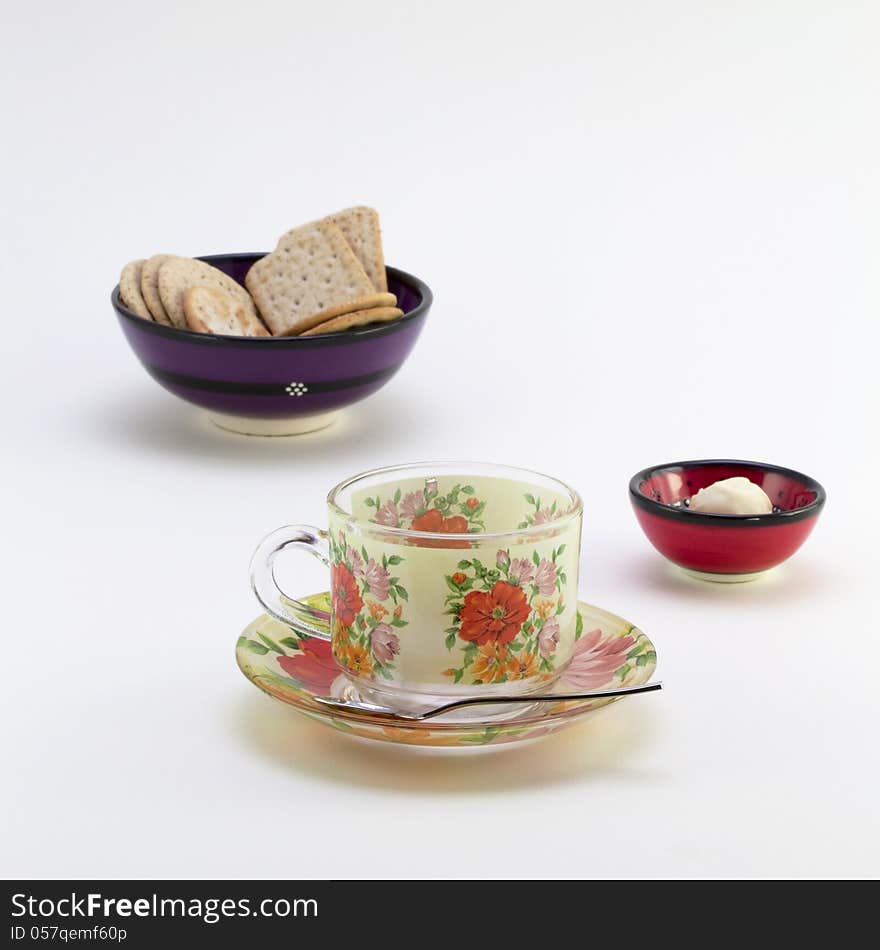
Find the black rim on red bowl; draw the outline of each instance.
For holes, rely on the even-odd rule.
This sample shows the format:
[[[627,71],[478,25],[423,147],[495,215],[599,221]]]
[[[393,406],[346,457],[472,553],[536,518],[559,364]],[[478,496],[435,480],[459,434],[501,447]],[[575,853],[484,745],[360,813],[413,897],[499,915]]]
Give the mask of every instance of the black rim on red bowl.
[[[744,526],[761,526],[790,523],[817,515],[825,504],[826,493],[821,484],[809,476],[794,470],[771,464],[751,461],[728,459],[711,459],[674,462],[643,469],[630,479],[629,492],[632,503],[642,509],[653,514],[697,524]],[[764,472],[771,472],[799,481],[815,496],[813,500],[798,508],[757,515],[737,515],[696,512],[684,507],[676,507],[643,494],[640,487],[652,477],[668,473],[682,473],[687,470],[711,466],[729,466],[755,469]]]
[[[121,300],[118,283],[111,292],[111,302],[116,311],[141,329],[164,337],[195,341],[210,345],[229,345],[287,349],[305,347],[317,347],[350,342],[354,339],[373,338],[398,332],[408,325],[424,317],[434,300],[430,287],[418,278],[404,271],[389,266],[385,269],[391,279],[408,286],[419,295],[420,301],[415,307],[393,322],[348,330],[343,333],[316,334],[308,337],[301,336],[260,338],[206,334],[163,325],[142,318],[127,308]],[[215,266],[217,261],[239,261],[249,259],[255,261],[265,256],[266,252],[206,255],[195,258]]]

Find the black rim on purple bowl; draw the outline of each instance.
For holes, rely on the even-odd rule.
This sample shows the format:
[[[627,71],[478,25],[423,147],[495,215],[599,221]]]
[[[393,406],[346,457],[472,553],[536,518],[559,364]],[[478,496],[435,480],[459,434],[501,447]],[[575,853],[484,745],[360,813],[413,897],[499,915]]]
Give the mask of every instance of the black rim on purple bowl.
[[[428,285],[414,275],[387,265],[386,270],[389,278],[407,286],[420,297],[418,304],[399,318],[391,322],[333,333],[304,336],[257,338],[253,337],[206,334],[159,324],[141,317],[126,307],[121,300],[118,283],[111,292],[111,303],[118,314],[136,325],[139,329],[169,338],[193,341],[208,345],[229,346],[243,346],[282,349],[328,346],[349,343],[354,339],[370,339],[399,332],[405,327],[423,318],[433,303],[433,295]],[[221,254],[200,256],[196,258],[214,266],[220,261],[236,261],[251,260],[255,262],[268,252],[250,253]]]
[[[630,497],[633,504],[653,514],[675,519],[683,519],[691,523],[700,523],[716,525],[727,524],[733,526],[763,526],[790,523],[817,515],[825,504],[826,492],[821,484],[809,476],[791,469],[767,463],[729,459],[711,459],[675,462],[650,467],[642,470],[632,477],[629,484]],[[815,497],[812,501],[798,508],[759,515],[734,515],[692,511],[684,507],[674,507],[641,493],[641,485],[652,477],[670,472],[680,473],[684,469],[710,466],[737,466],[748,467],[767,472],[773,472],[801,482]]]

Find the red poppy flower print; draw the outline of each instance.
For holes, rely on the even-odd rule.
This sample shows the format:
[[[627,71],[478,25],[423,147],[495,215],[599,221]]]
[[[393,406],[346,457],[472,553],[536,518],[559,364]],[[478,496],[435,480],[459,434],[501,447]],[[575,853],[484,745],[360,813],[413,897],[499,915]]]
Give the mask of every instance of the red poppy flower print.
[[[449,534],[467,534],[469,525],[467,519],[460,515],[444,518],[440,510],[436,508],[431,508],[423,514],[413,519],[411,525],[412,530],[434,533]],[[468,548],[470,545],[468,541],[447,541],[431,539],[417,542],[418,546],[444,548]]]
[[[413,518],[411,525],[412,530],[439,533],[443,531],[443,516],[439,509],[433,507],[420,516]]]
[[[351,626],[363,605],[354,576],[343,563],[334,564],[331,570],[331,586],[332,608],[335,618],[346,627]]]
[[[332,655],[330,642],[314,638],[300,641],[300,653],[292,656],[277,656],[277,662],[284,672],[302,684],[305,689],[317,694],[326,694],[330,689],[332,683],[341,672]]]
[[[499,579],[489,591],[471,591],[466,595],[459,616],[461,623],[459,634],[462,639],[482,645],[492,641],[504,644],[513,640],[530,613],[530,608],[522,589]]]

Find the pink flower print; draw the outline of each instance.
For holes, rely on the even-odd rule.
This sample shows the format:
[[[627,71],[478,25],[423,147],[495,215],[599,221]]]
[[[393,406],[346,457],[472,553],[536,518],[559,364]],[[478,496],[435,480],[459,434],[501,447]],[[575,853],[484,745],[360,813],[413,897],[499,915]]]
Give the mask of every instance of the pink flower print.
[[[380,623],[373,630],[371,634],[371,646],[373,654],[378,662],[383,665],[390,663],[399,652],[400,648],[399,639],[389,624]]]
[[[370,592],[377,600],[383,601],[389,597],[390,579],[389,572],[385,569],[372,558],[370,558],[363,571],[363,578],[369,588]]]
[[[626,655],[635,643],[635,638],[631,636],[618,637],[604,636],[599,628],[582,635],[575,645],[573,657],[564,675],[564,679],[566,683],[579,689],[588,690],[600,688],[611,683],[614,672],[626,663]]]
[[[347,551],[346,556],[348,561],[351,566],[351,572],[356,577],[362,577],[364,572],[364,562],[362,557],[356,549],[351,548]]]
[[[557,574],[555,565],[550,561],[546,559],[542,559],[539,564],[535,573],[534,582],[542,596],[548,597],[554,593],[556,584]]]
[[[420,490],[405,495],[400,506],[400,513],[403,518],[411,520],[424,512],[427,506],[424,491]]]
[[[538,510],[537,510],[532,519],[532,525],[538,525],[545,524],[551,521],[554,516],[548,508],[543,508]]]
[[[508,552],[505,550],[498,550],[496,557],[496,565],[499,569],[503,569],[510,564],[510,558]]]
[[[525,558],[516,558],[511,561],[508,576],[511,582],[523,587],[534,578],[534,566],[532,562]]]
[[[549,658],[556,650],[560,636],[560,628],[558,622],[554,617],[545,622],[539,633],[538,639],[540,652],[545,658]]]
[[[377,510],[376,519],[376,523],[386,526],[395,527],[400,527],[400,520],[397,507],[392,500],[388,500]]]

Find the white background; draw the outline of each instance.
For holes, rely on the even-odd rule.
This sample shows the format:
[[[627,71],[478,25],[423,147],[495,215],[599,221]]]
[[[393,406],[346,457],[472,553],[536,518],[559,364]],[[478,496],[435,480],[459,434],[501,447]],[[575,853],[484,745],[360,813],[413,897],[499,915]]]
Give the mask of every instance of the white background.
[[[3,339],[3,613],[1,873],[35,877],[594,876],[876,876],[878,835],[877,326],[880,319],[880,141],[878,131],[880,12],[875,2],[577,2],[177,3],[4,4],[0,34]],[[586,497],[581,596],[637,622],[657,643],[665,693],[627,702],[540,744],[477,757],[444,758],[348,741],[262,696],[237,672],[232,653],[239,630],[258,612],[245,577],[250,550],[265,531],[288,521],[322,522],[325,491],[344,476],[383,463],[456,455],[544,469],[573,483]],[[425,277],[437,302],[410,362],[386,388],[322,434],[286,440],[252,440],[220,432],[149,379],[126,346],[107,299],[123,263],[140,256],[268,249],[288,227],[356,202],[381,209],[388,261]],[[768,580],[733,588],[694,583],[667,567],[641,534],[627,502],[627,478],[647,464],[717,455],[772,461],[808,472],[826,485],[830,502],[802,553]],[[318,570],[301,576],[303,593],[322,584]]]

